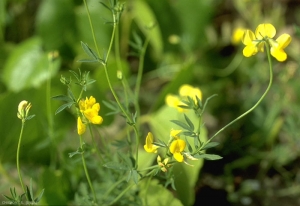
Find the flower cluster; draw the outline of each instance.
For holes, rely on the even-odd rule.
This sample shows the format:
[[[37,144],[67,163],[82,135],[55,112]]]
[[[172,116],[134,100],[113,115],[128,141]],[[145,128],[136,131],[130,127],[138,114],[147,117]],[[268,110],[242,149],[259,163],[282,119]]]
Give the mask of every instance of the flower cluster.
[[[255,33],[254,33],[250,30],[246,30],[242,39],[243,44],[247,46],[243,49],[243,54],[245,57],[249,57],[259,52],[263,52],[264,50],[264,45],[265,43],[270,45],[271,49],[270,48],[271,54],[271,55],[281,62],[286,60],[287,59],[287,55],[284,50],[289,44],[291,41],[291,36],[288,34],[283,34],[280,36],[275,40],[273,39],[274,35],[275,37],[276,31],[275,27],[271,24],[260,24],[256,29]]]
[[[169,149],[170,152],[173,156],[175,160],[179,162],[183,162],[184,160],[183,152],[186,146],[186,142],[184,140],[180,139],[180,136],[179,136],[182,131],[180,130],[174,130],[172,129],[170,133]],[[145,151],[151,153],[157,153],[157,149],[160,147],[154,144],[153,143],[153,136],[151,132],[149,132],[146,138],[146,142],[144,146]]]
[[[175,95],[169,94],[166,96],[165,101],[167,105],[178,109],[179,112],[185,112],[184,108],[183,108],[179,106],[183,106],[187,105],[181,100],[186,100],[188,96],[189,97],[193,99],[196,106],[198,103],[197,99],[198,97],[201,101],[202,99],[202,93],[200,89],[196,87],[192,87],[191,85],[185,84],[179,88],[179,96]]]
[[[80,100],[79,105],[80,112],[82,113],[85,121],[84,122],[95,124],[100,124],[103,122],[103,118],[102,117],[98,115],[98,113],[100,110],[100,104],[98,103],[96,103],[96,99],[92,96],[88,99],[87,96],[85,100]],[[77,122],[77,126],[78,134],[80,135],[84,133],[86,129],[86,125],[83,122],[81,118],[82,117],[78,117]]]

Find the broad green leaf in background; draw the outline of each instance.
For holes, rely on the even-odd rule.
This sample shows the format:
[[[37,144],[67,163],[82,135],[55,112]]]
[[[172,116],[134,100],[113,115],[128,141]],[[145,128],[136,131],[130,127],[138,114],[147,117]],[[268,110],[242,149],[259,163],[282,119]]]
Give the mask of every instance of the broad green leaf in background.
[[[151,180],[148,186],[147,183],[148,179],[140,183],[141,188],[144,188],[139,194],[143,202],[143,205],[164,206],[168,205],[173,206],[182,206],[183,204],[176,198],[174,196],[171,192],[171,191],[164,187],[158,183],[158,180]]]
[[[150,41],[150,45],[151,45],[154,51],[153,52],[154,57],[159,58],[161,55],[163,51],[163,42],[160,29],[154,13],[146,2],[141,0],[137,0],[132,2],[133,4],[133,13],[134,19],[141,30],[144,34],[145,35],[151,35]],[[151,29],[146,29],[152,24],[156,25]]]
[[[111,24],[105,22],[112,22],[112,16],[110,12],[96,0],[89,0],[87,2],[89,9],[90,14],[94,29],[96,39],[101,57],[103,52],[107,51],[109,44],[112,28]],[[75,11],[76,27],[77,27],[79,39],[78,44],[79,53],[85,54],[81,58],[88,58],[81,47],[80,42],[81,41],[87,44],[92,49],[96,51],[92,34],[85,6],[83,4],[76,8]],[[105,2],[107,1],[102,1]]]
[[[64,44],[69,44],[75,41],[77,36],[75,28],[75,18],[73,4],[73,0],[43,0],[38,10],[36,21],[36,26],[37,34],[41,37],[43,41],[43,45],[47,51],[52,50],[57,50]]]
[[[47,54],[42,51],[42,42],[40,38],[34,37],[25,41],[16,47],[16,48],[10,55],[4,66],[3,75],[3,80],[5,84],[9,90],[14,92],[18,92],[26,88],[36,87],[56,73],[60,65],[60,61],[55,61],[50,72]]]
[[[194,187],[197,180],[199,172],[203,165],[203,158],[195,161],[189,161],[190,164],[194,165],[193,167],[183,164],[185,163],[176,164],[174,167],[175,181],[176,191],[179,198],[184,205],[192,205],[195,197],[194,192]],[[173,129],[181,129],[176,125],[169,120],[177,119],[185,122],[183,113],[178,113],[176,108],[172,108],[165,105],[155,113],[150,116],[150,120],[149,122],[151,127],[151,131],[154,135],[154,138],[162,140],[168,142],[170,135],[170,131],[173,127]],[[195,125],[198,121],[194,112],[190,110],[186,114]],[[206,129],[203,127],[201,130],[201,137],[200,137],[202,141],[206,141],[207,137]],[[188,137],[188,142],[193,143],[193,139]]]

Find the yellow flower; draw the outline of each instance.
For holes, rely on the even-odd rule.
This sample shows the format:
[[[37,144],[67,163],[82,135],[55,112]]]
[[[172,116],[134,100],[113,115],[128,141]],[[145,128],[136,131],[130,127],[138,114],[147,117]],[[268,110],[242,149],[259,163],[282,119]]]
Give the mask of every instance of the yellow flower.
[[[80,117],[78,117],[77,122],[77,131],[79,135],[82,135],[86,130],[86,125],[82,123],[82,121]]]
[[[178,108],[176,109],[180,112],[185,112],[185,109],[184,109],[178,106],[181,105],[186,105],[180,100],[188,98],[189,97],[193,99],[196,105],[197,105],[197,101],[196,96],[201,100],[202,100],[202,93],[200,89],[196,87],[193,87],[187,84],[183,84],[179,89],[179,96],[170,94],[167,95],[165,99],[166,104],[171,107]]]
[[[177,130],[171,129],[170,133],[170,137],[175,139],[179,139],[179,134],[183,131],[181,130]]]
[[[196,105],[197,103],[196,95],[201,101],[202,99],[202,93],[200,89],[196,87],[192,87],[191,85],[185,84],[183,85],[179,88],[179,93],[181,97],[186,97],[188,96],[191,97],[194,101]]]
[[[178,139],[174,141],[173,141],[170,146],[170,149],[169,147],[171,154],[172,152],[174,159],[175,157],[175,160],[179,162],[183,162],[184,158],[182,154],[180,153],[185,149],[186,143],[184,140]]]
[[[100,124],[103,122],[103,118],[102,117],[98,115],[98,113],[100,110],[100,104],[98,103],[96,103],[96,99],[92,96],[91,95],[89,99],[87,98],[84,100],[80,100],[79,104],[80,110],[80,112],[84,114],[84,116],[88,119],[90,123],[95,124]]]
[[[275,37],[276,31],[275,27],[271,24],[259,24],[255,32],[255,34],[250,30],[246,30],[242,39],[242,42],[246,45],[243,51],[243,55],[246,57],[249,57],[256,54],[258,51],[263,52],[264,50],[264,43],[268,43],[271,47],[271,55],[277,59],[279,61],[285,61],[287,57],[287,55],[284,51],[283,49],[288,46],[291,41],[291,38],[289,34],[283,34],[280,36],[275,40],[273,39],[274,35]]]
[[[242,38],[244,34],[245,30],[244,28],[237,28],[235,29],[234,29],[231,41],[232,43],[232,44],[236,45],[241,42]]]
[[[148,134],[146,138],[146,142],[144,146],[145,151],[149,153],[157,153],[157,150],[158,146],[154,145],[153,142],[153,136],[151,132],[148,132]]]
[[[165,99],[166,104],[171,107],[178,108],[176,109],[180,112],[184,112],[185,110],[182,108],[177,106],[182,105],[184,104],[180,101],[180,100],[178,96],[170,94],[168,94]]]

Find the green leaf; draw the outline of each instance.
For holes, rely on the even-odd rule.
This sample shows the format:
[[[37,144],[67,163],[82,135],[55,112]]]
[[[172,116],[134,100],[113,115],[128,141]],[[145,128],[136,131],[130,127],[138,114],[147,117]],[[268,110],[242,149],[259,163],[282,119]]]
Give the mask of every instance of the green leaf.
[[[31,200],[32,202],[34,200],[33,187],[32,178],[30,178],[30,189],[29,187],[30,193],[29,192]]]
[[[41,192],[40,192],[38,196],[34,201],[36,203],[40,202],[41,199],[44,193],[45,188],[44,190],[43,188]]]
[[[49,64],[47,54],[44,53],[42,49],[42,42],[40,38],[34,37],[36,38],[31,38],[21,43],[16,47],[8,58],[3,68],[3,75],[2,77],[5,84],[10,91],[18,92],[24,89],[35,87],[39,87],[44,81],[50,78],[56,74],[60,66],[60,60],[54,61],[50,72],[49,68]]]
[[[30,116],[26,117],[26,120],[29,120],[33,118],[34,117],[35,117],[34,113],[33,115],[28,115]]]
[[[151,180],[149,184],[148,182],[150,181],[140,181],[141,188],[147,188],[149,189],[144,189],[140,191],[139,195],[143,202],[143,204],[141,205],[160,206],[170,205],[173,206],[180,206],[184,205],[172,194],[172,192],[163,186],[159,184],[158,180]],[[148,183],[149,185],[146,184]]]
[[[178,120],[169,120],[172,122],[176,124],[184,129],[185,129],[192,132],[193,130],[190,129],[192,128],[188,127],[190,126]]]
[[[110,11],[112,11],[112,8],[111,8],[104,3],[103,2],[99,2],[100,4]]]
[[[65,102],[69,102],[73,100],[69,97],[65,95],[56,95],[58,96],[53,96],[52,99],[57,100],[64,101]]]
[[[159,26],[155,26],[155,27],[151,29],[147,29],[147,25],[148,26],[157,22],[154,12],[152,11],[150,6],[145,2],[147,1],[134,1],[133,4],[133,17],[139,28],[144,34],[145,36],[150,35],[151,35],[150,41],[149,43],[152,47],[154,51],[152,54],[157,58],[160,58],[163,51],[163,40],[161,32]]]
[[[68,153],[69,157],[70,158],[71,158],[76,155],[79,154],[83,154],[83,150],[82,152],[81,149],[78,149],[78,150],[74,152]]]
[[[210,142],[204,146],[203,149],[204,150],[218,146],[220,144],[217,142]]]
[[[193,157],[198,158],[202,158],[208,160],[218,160],[224,158],[218,155],[212,154],[202,154],[198,155],[200,154],[196,155]]]
[[[90,63],[94,63],[98,62],[98,60],[92,59],[82,59],[77,61],[78,62],[83,62]]]
[[[91,49],[88,45],[82,42],[81,41],[81,45],[84,51],[88,56],[94,60],[96,60],[100,59],[95,51]]]
[[[105,167],[110,169],[119,170],[126,171],[128,170],[128,166],[126,165],[124,165],[118,162],[116,162],[110,161],[112,162],[108,162],[103,165]]]
[[[73,102],[69,102],[67,103],[62,105],[55,111],[55,115],[59,113],[68,107],[69,108],[75,103]]]
[[[78,30],[76,29],[75,22],[74,12],[75,8],[74,2],[71,0],[45,0],[40,2],[39,6],[35,21],[36,32],[43,40],[43,45],[47,51],[52,50],[64,47],[69,46],[76,41],[78,41]]]
[[[132,170],[132,178],[136,185],[137,183],[138,185],[138,178],[139,176],[137,170]]]
[[[192,122],[185,113],[184,115],[185,119],[189,126],[192,132],[193,130],[194,132],[194,126]]]

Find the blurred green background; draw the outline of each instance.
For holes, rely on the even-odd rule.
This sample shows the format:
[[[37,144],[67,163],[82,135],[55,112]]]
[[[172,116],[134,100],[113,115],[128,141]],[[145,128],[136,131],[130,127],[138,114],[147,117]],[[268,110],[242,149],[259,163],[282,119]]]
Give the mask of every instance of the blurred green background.
[[[256,110],[223,132],[215,140],[221,144],[208,152],[223,156],[223,160],[213,161],[205,161],[194,187],[195,205],[300,205],[300,95],[299,70],[300,2],[296,0],[205,0],[127,0],[120,26],[120,48],[123,66],[130,85],[134,87],[138,66],[139,58],[130,55],[133,51],[129,43],[133,38],[134,32],[144,38],[146,25],[152,21],[157,23],[146,54],[140,101],[143,114],[154,113],[159,110],[164,103],[164,96],[169,93],[177,93],[179,86],[185,82],[201,88],[204,99],[214,94],[218,94],[208,105],[204,118],[209,137],[229,122],[255,104],[266,88],[269,78],[267,58],[263,52],[249,58],[244,58],[242,54],[243,44],[231,42],[233,33],[236,28],[247,28],[254,30],[259,23],[272,23],[277,30],[277,36],[285,32],[292,36],[292,42],[286,49],[289,58],[281,64],[272,58],[274,70],[274,81],[271,90]],[[81,47],[80,40],[92,46],[93,42],[86,12],[82,0],[0,0],[0,174],[0,194],[8,194],[10,186],[19,185],[15,163],[15,156],[21,123],[16,115],[18,103],[25,99],[33,103],[31,113],[37,116],[26,123],[21,150],[21,166],[25,181],[33,177],[39,189],[46,188],[43,204],[70,204],[81,180],[83,179],[81,165],[69,159],[68,152],[76,150],[78,143],[76,132],[76,118],[71,111],[66,111],[54,116],[55,111],[62,103],[50,100],[54,124],[50,133],[46,107],[48,100],[46,93],[47,81],[51,80],[51,95],[66,94],[66,89],[59,81],[61,75],[70,76],[69,70],[90,71],[91,78],[98,80],[87,91],[86,96],[94,95],[98,101],[111,98],[102,67],[96,64],[81,64],[77,60],[87,58]],[[112,26],[104,21],[112,21],[109,12],[96,0],[88,0],[99,48],[103,53],[108,47]],[[116,59],[113,52],[109,62],[109,71],[115,87],[121,89],[116,77]],[[109,116],[101,127],[120,128],[120,123]],[[47,54],[56,49],[60,55],[50,69]],[[101,116],[110,111],[106,106],[101,106]]]

